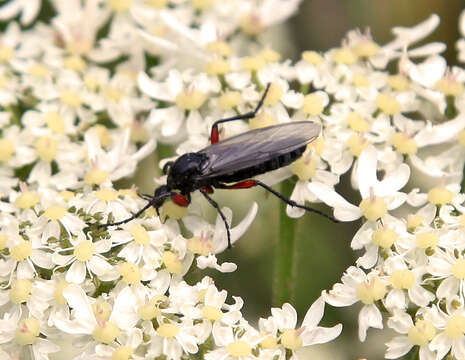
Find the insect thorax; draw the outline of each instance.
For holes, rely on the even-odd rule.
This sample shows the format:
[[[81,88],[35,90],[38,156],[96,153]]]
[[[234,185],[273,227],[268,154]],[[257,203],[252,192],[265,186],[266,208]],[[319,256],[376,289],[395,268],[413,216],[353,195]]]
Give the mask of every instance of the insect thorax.
[[[206,155],[197,153],[186,153],[178,158],[173,164],[170,169],[167,180],[167,185],[172,189],[178,189],[185,192],[190,192],[197,188],[196,184],[194,184],[192,180],[195,176],[200,174],[200,170],[203,164],[207,159]]]

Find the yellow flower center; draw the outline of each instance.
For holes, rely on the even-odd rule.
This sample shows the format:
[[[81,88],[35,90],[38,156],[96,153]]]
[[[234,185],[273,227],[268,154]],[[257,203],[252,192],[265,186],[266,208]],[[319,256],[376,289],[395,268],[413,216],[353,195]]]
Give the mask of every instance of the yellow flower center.
[[[415,277],[412,271],[405,269],[403,270],[397,270],[392,273],[390,277],[390,279],[392,286],[396,289],[409,289],[414,285],[415,281]]]
[[[264,100],[264,104],[266,105],[270,105],[272,106],[277,104],[281,99],[283,95],[283,91],[280,85],[276,83],[272,83],[269,88],[266,98]]]
[[[31,294],[32,287],[32,283],[30,280],[26,279],[18,279],[12,286],[11,290],[10,291],[10,301],[16,304],[20,304],[26,302],[29,298]]]
[[[365,76],[364,75],[355,73],[355,74],[352,75],[352,83],[355,87],[359,88],[368,87],[370,84],[370,80]]]
[[[409,80],[404,75],[398,74],[396,75],[392,75],[388,77],[388,83],[390,87],[394,90],[399,91],[405,91],[409,90],[410,86]]]
[[[312,152],[307,150],[300,158],[291,164],[291,171],[296,175],[297,175],[300,180],[306,181],[311,179],[315,174],[317,167],[317,157],[312,156]]]
[[[357,55],[351,50],[347,48],[343,47],[335,50],[334,51],[332,55],[333,59],[337,64],[346,65],[351,65],[355,63],[358,59]]]
[[[210,8],[213,0],[191,0],[193,7],[198,10],[206,10]]]
[[[282,345],[286,348],[292,350],[296,350],[302,347],[302,339],[299,335],[297,331],[294,329],[287,329],[282,332],[280,339]]]
[[[206,45],[206,50],[211,53],[226,57],[230,56],[232,54],[232,50],[229,44],[223,41],[213,41],[215,42],[211,42]]]
[[[0,234],[0,250],[2,250],[6,248],[7,246],[7,240],[8,238],[6,234]]]
[[[219,60],[213,60],[206,64],[206,66],[205,70],[207,74],[215,76],[222,75],[229,73],[231,71],[231,67],[230,63],[226,60],[222,59],[217,59]]]
[[[14,54],[14,49],[6,45],[0,45],[0,62],[6,62],[10,60],[13,56]]]
[[[458,96],[462,94],[464,90],[464,85],[456,80],[456,79],[449,77],[444,77],[437,82],[435,86],[437,90],[448,96]]]
[[[15,332],[15,338],[16,342],[20,345],[30,345],[35,343],[40,333],[40,326],[38,320],[34,318],[30,317],[31,318],[21,319]]]
[[[78,93],[78,92],[71,90],[63,90],[61,93],[60,98],[62,103],[68,106],[75,108],[81,106],[82,102],[82,101]]]
[[[261,348],[266,349],[273,349],[277,347],[278,343],[275,337],[270,335],[270,336],[265,337],[261,342],[260,345]]]
[[[310,94],[305,96],[304,101],[303,109],[304,113],[309,114],[307,115],[315,116],[321,114],[324,109],[324,107],[323,102],[320,96],[316,94]]]
[[[260,56],[264,59],[265,62],[276,62],[280,60],[281,58],[281,54],[273,49],[268,48],[266,49],[265,49],[260,52]]]
[[[128,284],[135,284],[140,282],[142,277],[142,273],[137,264],[130,262],[124,262],[120,267],[120,273],[122,277],[122,280]]]
[[[398,237],[397,233],[393,230],[388,228],[381,228],[374,231],[372,237],[372,241],[379,246],[386,249],[389,248],[397,241]]]
[[[255,36],[259,34],[263,31],[263,24],[259,17],[256,16],[252,14],[248,14],[248,15],[243,16],[240,22],[240,26],[242,30],[243,31],[247,34],[253,36]]]
[[[252,350],[251,346],[246,342],[241,340],[237,340],[227,345],[226,348],[227,352],[233,357],[239,358],[241,357],[245,357],[251,354]]]
[[[241,93],[237,91],[227,91],[221,95],[218,99],[218,106],[223,110],[229,110],[234,108],[238,106],[242,101]]]
[[[142,225],[138,224],[135,225],[130,228],[130,232],[133,237],[135,242],[142,245],[148,245],[150,241],[150,237],[147,231]]]
[[[132,354],[133,356],[134,351],[131,347],[127,346],[120,346],[114,351],[112,355],[111,360],[128,360],[132,359]]]
[[[45,217],[50,221],[59,220],[63,218],[67,212],[67,209],[64,207],[56,205],[55,205],[46,209],[44,213]]]
[[[90,260],[94,254],[95,250],[95,245],[89,240],[85,240],[76,245],[75,249],[74,250],[74,255],[76,259],[82,262],[85,262]]]
[[[210,238],[202,237],[193,237],[188,240],[188,248],[192,253],[197,254],[204,256],[214,253],[215,249],[213,243]]]
[[[399,102],[393,97],[387,94],[379,94],[376,99],[375,102],[380,111],[381,111],[388,115],[394,115],[400,113],[401,107]]]
[[[249,121],[249,126],[250,130],[271,126],[276,124],[276,120],[274,116],[268,112],[263,110],[260,114]]]
[[[387,214],[387,206],[383,198],[378,197],[374,196],[370,196],[370,197],[363,199],[360,204],[359,207],[366,219],[370,221],[375,221],[381,218]]]
[[[380,300],[385,296],[386,292],[386,287],[384,283],[380,279],[376,278],[372,278],[367,282],[360,283],[357,289],[357,296],[360,300],[362,302],[367,305],[373,304],[375,301]]]
[[[417,247],[424,249],[437,247],[436,246],[439,240],[439,236],[437,233],[433,232],[424,232],[416,235],[416,243]]]
[[[180,330],[179,326],[175,324],[167,323],[160,325],[157,330],[157,334],[162,337],[167,338],[171,338],[177,336]]]
[[[50,162],[55,159],[57,151],[57,145],[55,140],[49,137],[45,136],[38,139],[35,144],[37,154],[40,159],[41,160],[45,162]]]
[[[425,220],[424,216],[420,215],[410,215],[409,217],[408,215],[407,225],[408,229],[410,229],[412,230],[416,228],[421,225],[424,221]]]
[[[324,60],[322,56],[318,53],[314,51],[304,51],[302,54],[302,59],[306,62],[311,65],[317,66],[323,62]]]
[[[446,323],[445,330],[444,330],[446,335],[452,339],[459,339],[463,337],[465,332],[465,316],[456,314],[458,315],[451,315],[447,321]]]
[[[446,204],[451,203],[451,202],[453,198],[453,193],[444,187],[442,186],[438,186],[433,188],[428,192],[428,200],[431,204],[436,205],[442,205]]]
[[[109,177],[109,173],[108,172],[103,170],[96,169],[88,172],[85,176],[84,181],[86,184],[93,185],[99,185],[106,181]]]
[[[412,138],[407,134],[398,132],[398,133],[393,134],[390,139],[390,143],[393,145],[397,152],[398,152],[403,155],[412,155],[416,153],[418,149],[418,147],[414,139]]]
[[[374,56],[378,53],[380,48],[378,44],[372,41],[367,40],[360,43],[356,45],[353,49],[354,53],[360,57],[364,57],[368,58]]]
[[[264,67],[265,66],[265,62],[263,58],[259,56],[251,56],[247,57],[244,57],[241,61],[241,65],[243,69],[251,71],[257,71]]]
[[[352,134],[348,140],[347,144],[350,151],[353,156],[358,157],[360,156],[361,152],[365,149],[368,144],[368,142],[364,138],[357,134]]]
[[[436,331],[434,326],[430,321],[426,320],[417,320],[415,325],[410,328],[408,332],[408,338],[411,344],[419,346],[427,346],[429,342],[433,339],[436,334]]]
[[[13,142],[9,139],[5,138],[1,139],[0,140],[0,162],[7,162],[11,158],[15,151],[15,147]]]
[[[351,112],[347,115],[346,120],[349,126],[353,131],[360,132],[365,132],[369,130],[369,125],[368,123],[362,116],[355,112]]]
[[[63,62],[63,66],[66,68],[80,72],[84,71],[87,65],[86,61],[81,58],[81,57],[77,55],[73,55],[65,58]]]
[[[47,66],[46,66],[42,64],[33,64],[28,70],[30,75],[31,75],[38,78],[42,78],[49,74],[50,71]]]
[[[26,260],[32,253],[32,245],[30,241],[22,241],[17,245],[11,248],[10,253],[11,258],[12,258],[16,261],[20,262]]]
[[[206,95],[199,91],[195,90],[184,90],[179,93],[176,97],[176,104],[179,108],[187,110],[194,110],[198,109],[203,105],[206,100]]]
[[[103,93],[106,100],[112,102],[117,103],[121,101],[124,97],[125,95],[123,91],[119,89],[114,87],[107,86],[103,89]]]
[[[222,319],[223,314],[221,310],[215,307],[205,305],[202,309],[202,313],[204,317],[205,318],[211,321],[218,321]]]
[[[161,209],[160,214],[162,219],[168,217],[172,219],[178,220],[182,218],[187,215],[187,207],[176,205],[173,201],[169,200],[165,201]]]
[[[58,134],[64,133],[65,128],[65,124],[63,119],[61,115],[59,113],[55,112],[48,112],[47,114],[46,112],[44,119],[48,127],[49,128],[54,132]]]
[[[132,5],[133,0],[108,0],[109,6],[114,12],[124,12],[130,9]]]
[[[177,275],[181,274],[183,269],[183,265],[182,262],[174,252],[169,251],[165,251],[162,256],[162,259],[163,263],[168,271],[173,274],[177,274]]]
[[[94,330],[93,332],[93,336],[95,340],[101,343],[108,344],[112,342],[119,336],[120,332],[120,330],[117,325],[112,322],[108,321],[104,322],[98,322],[98,324]]]
[[[452,267],[452,272],[455,277],[460,280],[461,280],[465,279],[465,259],[458,259],[454,265]]]
[[[149,302],[145,304],[140,306],[138,309],[138,314],[142,320],[148,321],[153,319],[162,314],[157,304],[161,301],[157,297],[153,297]]]
[[[112,309],[110,305],[106,302],[102,301],[98,301],[92,304],[92,308],[93,312],[97,319],[98,319],[102,321],[108,321],[110,317]]]
[[[25,191],[15,200],[15,206],[22,209],[26,209],[34,207],[40,200],[40,198],[38,194],[34,192]]]
[[[56,302],[62,305],[68,304],[66,299],[63,295],[63,291],[69,284],[68,282],[64,280],[60,280],[58,284],[56,286],[54,293],[54,298]]]
[[[98,199],[104,201],[109,201],[109,202],[117,200],[118,196],[118,192],[112,189],[104,189],[96,191],[96,194],[95,194]]]

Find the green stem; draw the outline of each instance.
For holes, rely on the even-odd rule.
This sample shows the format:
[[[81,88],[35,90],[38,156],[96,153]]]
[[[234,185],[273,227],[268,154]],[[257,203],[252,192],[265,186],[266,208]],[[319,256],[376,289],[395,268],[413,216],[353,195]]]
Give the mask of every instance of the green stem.
[[[274,278],[275,280],[273,294],[273,306],[280,306],[286,302],[291,302],[294,298],[295,292],[296,260],[295,220],[287,216],[286,211],[287,203],[280,201],[279,236],[275,247],[274,272]],[[290,197],[294,185],[288,179],[281,184],[281,193],[286,197]]]

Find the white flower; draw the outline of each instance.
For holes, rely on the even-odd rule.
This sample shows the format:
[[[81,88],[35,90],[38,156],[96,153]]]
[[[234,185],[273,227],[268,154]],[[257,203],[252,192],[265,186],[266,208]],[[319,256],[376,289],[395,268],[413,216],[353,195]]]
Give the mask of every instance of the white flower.
[[[4,21],[9,20],[17,16],[21,13],[20,17],[20,21],[22,25],[26,26],[31,24],[39,13],[41,5],[41,0],[14,0],[3,5],[0,9],[0,20]]]

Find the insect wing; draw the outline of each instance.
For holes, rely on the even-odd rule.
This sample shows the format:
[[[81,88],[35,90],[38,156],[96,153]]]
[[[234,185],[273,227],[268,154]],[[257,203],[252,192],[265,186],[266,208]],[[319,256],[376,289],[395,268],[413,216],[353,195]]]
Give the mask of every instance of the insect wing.
[[[319,135],[321,128],[319,124],[307,121],[288,123],[262,128],[240,134],[211,145],[198,152],[208,156],[209,161],[202,170],[202,178],[214,177],[235,172],[244,169],[255,166],[276,157],[290,152],[315,140]]]

